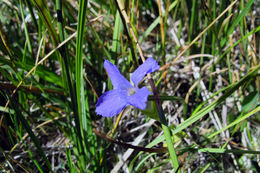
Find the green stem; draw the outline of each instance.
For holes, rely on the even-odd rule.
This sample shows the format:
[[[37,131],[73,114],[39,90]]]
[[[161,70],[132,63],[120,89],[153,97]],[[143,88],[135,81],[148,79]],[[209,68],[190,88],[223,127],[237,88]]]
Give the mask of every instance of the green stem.
[[[170,153],[170,155],[173,165],[175,169],[175,172],[181,173],[180,172],[178,160],[178,156],[177,158],[176,152],[174,148],[174,146],[172,140],[170,131],[168,126],[165,126],[163,123],[162,125],[162,129],[163,127],[164,134],[166,141],[169,153]]]

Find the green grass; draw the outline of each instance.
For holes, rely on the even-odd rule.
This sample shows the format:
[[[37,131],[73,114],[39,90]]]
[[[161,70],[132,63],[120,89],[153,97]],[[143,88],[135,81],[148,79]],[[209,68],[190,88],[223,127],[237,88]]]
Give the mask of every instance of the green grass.
[[[23,1],[5,0],[0,5],[0,136],[0,172],[112,172],[162,172],[166,171],[183,172],[237,172],[259,171],[259,132],[260,120],[259,93],[260,87],[259,68],[259,33],[260,29],[257,8],[260,3],[254,0],[228,1],[163,0],[153,1],[100,1],[28,0]],[[131,74],[147,57],[152,57],[160,63],[161,69],[147,77],[142,84],[152,89],[158,96],[150,95],[149,100],[157,102],[153,117],[161,121],[154,121],[136,108],[128,107],[117,125],[117,116],[108,119],[95,114],[95,104],[104,91],[113,89],[102,63],[107,59],[118,66],[122,74],[129,79]],[[111,138],[111,129],[116,129]]]

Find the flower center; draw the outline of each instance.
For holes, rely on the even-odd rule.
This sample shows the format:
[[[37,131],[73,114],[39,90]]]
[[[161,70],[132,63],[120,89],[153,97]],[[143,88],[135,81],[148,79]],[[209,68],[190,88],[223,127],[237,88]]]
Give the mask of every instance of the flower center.
[[[127,95],[130,96],[135,94],[136,93],[135,88],[128,88],[127,91]]]

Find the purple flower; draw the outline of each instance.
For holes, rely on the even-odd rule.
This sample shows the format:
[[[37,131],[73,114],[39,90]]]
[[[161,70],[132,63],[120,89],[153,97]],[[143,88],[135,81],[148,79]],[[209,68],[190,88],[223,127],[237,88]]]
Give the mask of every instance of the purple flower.
[[[137,108],[142,110],[146,108],[146,102],[150,94],[152,94],[146,87],[138,88],[138,83],[143,79],[146,74],[153,72],[159,69],[160,67],[157,62],[157,61],[152,58],[149,58],[132,73],[131,79],[134,84],[134,86],[125,78],[121,74],[117,67],[105,59],[104,66],[111,80],[113,86],[113,90],[105,92],[99,99],[96,105],[96,113],[103,116],[107,117],[111,117],[120,113],[126,106],[131,105]]]

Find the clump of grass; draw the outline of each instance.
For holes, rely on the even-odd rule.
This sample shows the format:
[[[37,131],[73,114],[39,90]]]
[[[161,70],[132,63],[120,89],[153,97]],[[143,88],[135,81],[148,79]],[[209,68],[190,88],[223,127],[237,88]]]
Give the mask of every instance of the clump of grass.
[[[61,1],[29,0],[21,1],[5,0],[0,6],[0,35],[1,39],[0,50],[0,94],[1,100],[0,113],[1,172],[144,172],[164,172],[174,169],[175,172],[246,172],[250,170],[257,172],[259,168],[259,88],[259,29],[259,2],[251,0],[233,1],[169,1],[114,1]],[[128,107],[118,117],[106,118],[96,115],[95,104],[104,91],[112,90],[112,85],[103,67],[104,58],[119,66],[123,74],[129,78],[131,73],[142,63],[141,58],[152,57],[158,61],[161,66],[160,70],[149,77],[154,81],[161,109],[161,115],[165,115],[166,123],[152,119],[132,107]],[[147,78],[141,85],[150,85]],[[164,135],[168,128],[170,137]],[[157,100],[151,95],[150,101]],[[178,158],[171,157],[176,153]]]

